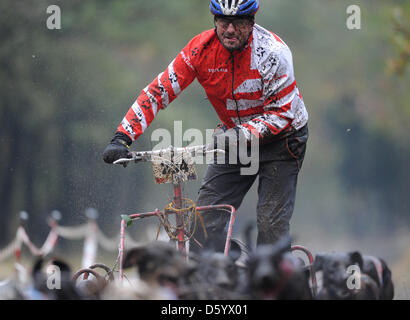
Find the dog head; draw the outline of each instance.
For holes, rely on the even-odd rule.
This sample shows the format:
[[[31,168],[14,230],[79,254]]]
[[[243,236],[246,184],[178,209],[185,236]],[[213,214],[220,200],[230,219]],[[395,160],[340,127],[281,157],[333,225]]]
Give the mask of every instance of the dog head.
[[[155,241],[145,245],[133,248],[126,253],[123,264],[123,268],[126,269],[133,267],[137,267],[139,277],[144,281],[152,285],[157,285],[171,289],[175,294],[179,294],[178,288],[187,276],[193,271],[193,267],[188,263],[180,252],[176,250],[175,246],[165,242]]]
[[[315,256],[314,267],[315,271],[322,271],[323,277],[323,289],[319,291],[318,298],[321,299],[354,299],[354,290],[348,288],[348,282],[349,278],[353,273],[349,274],[348,271],[353,266],[355,266],[362,270],[363,264],[363,260],[362,256],[358,251],[347,253],[342,252],[326,253],[322,253]]]
[[[82,296],[76,288],[74,283],[72,280],[72,274],[70,266],[65,262],[61,260],[52,258],[50,259],[38,258],[34,264],[31,272],[32,278],[32,285],[29,290],[26,291],[28,299],[60,300],[77,300],[82,298]]]
[[[236,266],[234,260],[230,257],[218,252],[211,252],[207,251],[202,254],[201,259],[202,263],[200,264],[199,268],[201,275],[206,283],[226,290],[233,290],[237,286],[238,282],[238,271]]]
[[[308,281],[308,272],[304,269],[299,260],[292,255],[289,250],[291,241],[289,237],[284,237],[275,244],[271,245],[264,245],[258,246],[256,250],[250,254],[248,266],[248,277],[249,289],[254,299],[306,299],[310,298],[310,291]]]

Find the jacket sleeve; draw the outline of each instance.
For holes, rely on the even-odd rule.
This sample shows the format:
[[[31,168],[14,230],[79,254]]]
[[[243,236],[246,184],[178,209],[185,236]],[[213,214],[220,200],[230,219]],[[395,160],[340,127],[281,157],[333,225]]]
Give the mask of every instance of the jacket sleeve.
[[[159,110],[164,109],[196,78],[196,71],[191,61],[190,52],[191,41],[169,65],[167,69],[161,73],[146,87],[142,91],[134,103],[128,111],[118,127],[117,131],[124,133],[134,141],[140,136],[151,123]]]
[[[291,126],[295,111],[302,100],[295,80],[293,66],[292,55],[289,48],[285,47],[276,55],[268,56],[262,65],[260,72],[263,80],[264,108],[263,114],[254,118],[239,126],[243,131],[248,139],[252,136],[256,136],[261,143],[269,140]]]

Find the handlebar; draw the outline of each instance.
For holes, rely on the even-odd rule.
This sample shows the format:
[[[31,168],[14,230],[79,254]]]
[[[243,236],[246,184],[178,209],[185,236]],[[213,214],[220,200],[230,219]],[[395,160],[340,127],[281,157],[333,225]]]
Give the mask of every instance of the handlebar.
[[[173,147],[172,145],[167,148],[163,149],[148,151],[131,151],[132,158],[122,158],[117,160],[112,163],[122,165],[125,167],[128,163],[133,162],[137,163],[140,162],[146,162],[160,159],[163,155],[168,153],[174,156],[182,156],[185,154],[194,157],[201,155],[204,156],[210,153],[216,153],[225,154],[225,151],[221,149],[212,149],[214,144],[210,144],[206,145],[202,145],[186,147],[178,148]]]

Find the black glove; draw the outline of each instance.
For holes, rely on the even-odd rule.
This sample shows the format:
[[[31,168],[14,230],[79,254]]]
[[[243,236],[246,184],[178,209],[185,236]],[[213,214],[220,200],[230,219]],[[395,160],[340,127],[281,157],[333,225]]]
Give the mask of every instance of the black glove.
[[[103,158],[105,162],[111,164],[115,161],[122,158],[131,158],[132,156],[129,150],[129,146],[131,145],[132,141],[126,134],[117,131],[111,141],[106,148],[103,153]]]

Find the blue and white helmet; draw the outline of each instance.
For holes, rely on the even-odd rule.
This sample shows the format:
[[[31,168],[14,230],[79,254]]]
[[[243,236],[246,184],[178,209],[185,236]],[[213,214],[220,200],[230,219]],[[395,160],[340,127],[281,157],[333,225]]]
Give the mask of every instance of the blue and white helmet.
[[[255,15],[259,8],[259,0],[210,0],[210,10],[213,15],[236,16],[251,15]]]

